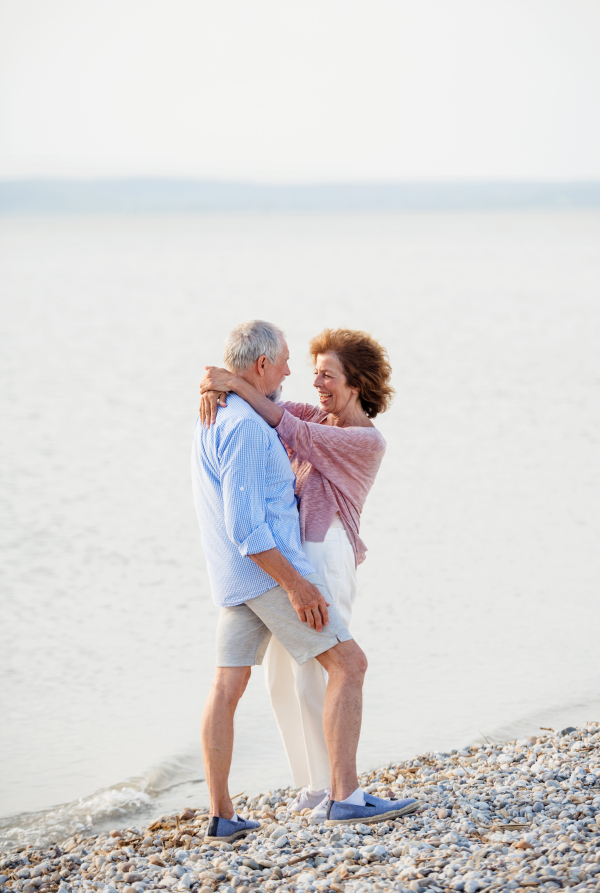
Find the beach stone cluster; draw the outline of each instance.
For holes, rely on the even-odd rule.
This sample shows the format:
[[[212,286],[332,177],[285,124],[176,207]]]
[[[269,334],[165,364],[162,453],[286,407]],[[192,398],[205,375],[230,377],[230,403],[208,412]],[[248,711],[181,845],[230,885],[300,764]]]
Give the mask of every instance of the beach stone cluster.
[[[478,744],[450,753],[426,753],[413,760],[391,764],[360,778],[366,790],[382,797],[415,797],[424,804],[418,814],[380,824],[308,825],[307,816],[294,816],[288,809],[295,792],[285,788],[253,798],[236,797],[237,813],[263,822],[261,830],[232,844],[208,845],[202,843],[208,820],[207,809],[187,809],[178,815],[163,817],[143,830],[133,827],[87,838],[76,836],[55,846],[18,848],[0,857],[0,890],[28,893],[73,893],[90,890],[102,893],[143,893],[157,889],[177,893],[266,893],[394,891],[398,893],[504,891],[600,890],[600,724],[590,723],[580,728],[569,728],[503,744]]]

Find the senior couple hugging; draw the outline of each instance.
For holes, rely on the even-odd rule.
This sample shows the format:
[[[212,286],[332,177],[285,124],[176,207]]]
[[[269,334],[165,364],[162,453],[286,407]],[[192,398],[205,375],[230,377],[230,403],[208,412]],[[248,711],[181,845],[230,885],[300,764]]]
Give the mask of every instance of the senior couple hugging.
[[[298,814],[313,809],[308,820],[332,825],[377,822],[413,813],[419,806],[416,800],[386,800],[368,795],[359,785],[355,763],[362,716],[362,690],[367,658],[347,630],[357,589],[356,568],[364,559],[366,548],[359,535],[360,514],[385,452],[385,441],[371,421],[391,403],[390,368],[385,349],[365,332],[344,329],[324,331],[310,341],[319,406],[279,401],[282,383],[289,374],[289,353],[282,330],[267,322],[254,320],[237,325],[226,341],[223,369],[210,366],[201,384],[201,405],[193,439],[192,466],[194,496],[214,601],[220,608],[216,637],[216,673],[202,718],[202,748],[211,805],[206,842],[230,842],[260,827],[260,823],[237,816],[227,787],[232,755],[234,713],[251,675],[251,666],[263,664],[268,691],[299,794],[289,808]]]

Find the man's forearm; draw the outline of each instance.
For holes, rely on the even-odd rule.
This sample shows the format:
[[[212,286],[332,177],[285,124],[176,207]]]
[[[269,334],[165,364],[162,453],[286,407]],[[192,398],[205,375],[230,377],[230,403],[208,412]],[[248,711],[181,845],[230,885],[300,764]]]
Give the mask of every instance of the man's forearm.
[[[285,590],[292,605],[302,622],[307,622],[311,628],[320,632],[329,622],[328,603],[315,584],[309,581],[301,575],[281,553],[276,547],[271,549],[249,556],[259,567],[267,573]]]
[[[248,556],[263,570],[288,592],[295,587],[299,579],[302,579],[299,573],[276,547],[266,551],[254,554]]]

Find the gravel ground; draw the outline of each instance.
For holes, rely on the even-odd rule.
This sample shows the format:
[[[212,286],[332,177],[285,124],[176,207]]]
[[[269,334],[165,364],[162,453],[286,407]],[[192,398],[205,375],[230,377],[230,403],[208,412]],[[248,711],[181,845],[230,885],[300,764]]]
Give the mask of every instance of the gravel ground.
[[[478,745],[450,753],[427,753],[413,760],[389,765],[360,777],[365,789],[380,796],[415,797],[424,803],[418,814],[388,823],[331,827],[308,825],[306,816],[295,816],[286,809],[295,792],[286,788],[254,798],[237,797],[237,813],[261,820],[261,830],[231,845],[203,845],[208,818],[206,809],[186,810],[175,816],[165,816],[145,829],[130,828],[88,838],[75,837],[56,845],[15,849],[0,859],[0,890],[28,893],[72,893],[89,889],[107,893],[142,893],[154,890],[201,893],[261,893],[265,891],[327,891],[355,893],[374,890],[421,891],[455,890],[470,893],[486,889],[515,891],[600,890],[600,723],[582,726],[502,744]]]

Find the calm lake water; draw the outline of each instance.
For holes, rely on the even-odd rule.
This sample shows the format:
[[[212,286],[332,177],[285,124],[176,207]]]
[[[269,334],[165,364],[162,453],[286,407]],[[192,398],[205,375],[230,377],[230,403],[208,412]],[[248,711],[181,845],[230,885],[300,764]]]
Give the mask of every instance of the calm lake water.
[[[66,836],[77,829],[137,824],[166,810],[206,804],[199,740],[200,714],[212,675],[216,610],[212,604],[191,496],[189,458],[199,379],[205,363],[220,363],[225,334],[238,320],[254,317],[272,319],[287,331],[293,373],[284,396],[312,400],[307,339],[327,325],[368,329],[389,348],[398,396],[390,412],[376,421],[388,442],[387,455],[363,516],[362,534],[370,552],[359,572],[360,593],[352,630],[370,658],[359,760],[361,770],[427,750],[459,747],[484,735],[499,739],[600,718],[599,606],[600,422],[600,212],[559,212],[456,212],[337,216],[296,215],[0,218],[0,414],[1,582],[0,669],[0,838],[5,845]],[[232,789],[256,793],[292,782],[258,668],[238,715]]]

